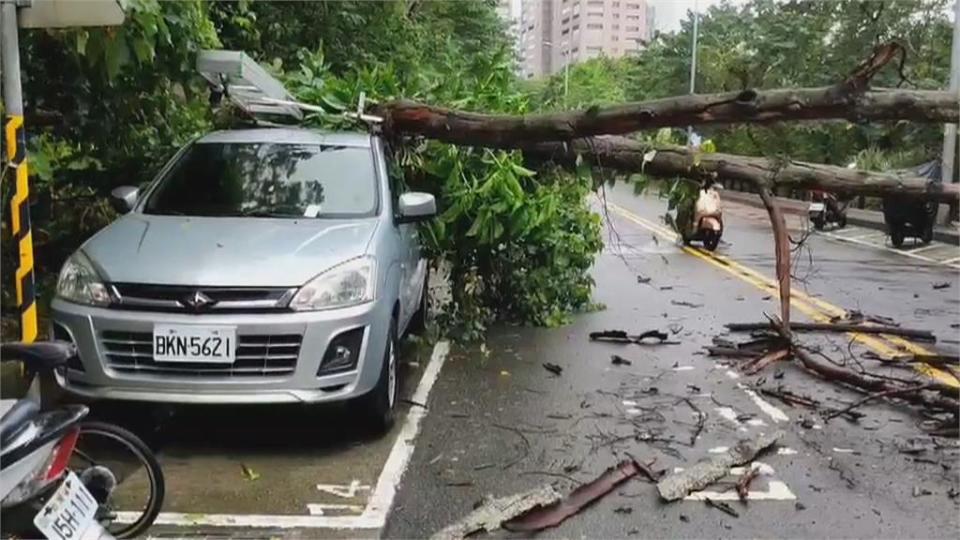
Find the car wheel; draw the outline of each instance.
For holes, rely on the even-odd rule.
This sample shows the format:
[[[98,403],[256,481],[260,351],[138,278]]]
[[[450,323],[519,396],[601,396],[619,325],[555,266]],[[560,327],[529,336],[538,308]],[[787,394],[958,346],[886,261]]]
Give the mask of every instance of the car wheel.
[[[408,333],[416,335],[423,335],[426,330],[429,312],[429,283],[430,271],[428,266],[425,272],[421,296],[417,311],[413,316],[408,326]]]
[[[824,219],[821,217],[817,217],[812,220],[813,225],[816,230],[823,230],[825,225]]]
[[[893,246],[898,248],[902,246],[904,241],[905,236],[903,230],[899,227],[892,227],[890,232],[891,240]]]
[[[934,226],[931,222],[924,230],[921,239],[923,244],[928,244],[933,241],[934,233]]]
[[[389,430],[394,422],[396,405],[399,387],[399,375],[397,337],[397,324],[395,316],[391,321],[386,344],[383,361],[377,383],[373,390],[359,399],[358,406],[369,425],[379,433],[383,433]]]
[[[838,228],[845,228],[847,224],[847,217],[845,214],[841,214],[838,220]]]

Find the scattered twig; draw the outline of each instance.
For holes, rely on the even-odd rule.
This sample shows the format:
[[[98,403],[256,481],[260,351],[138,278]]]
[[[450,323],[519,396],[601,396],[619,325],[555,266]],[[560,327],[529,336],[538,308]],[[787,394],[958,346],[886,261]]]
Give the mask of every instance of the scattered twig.
[[[736,489],[739,498],[742,502],[746,503],[749,492],[749,487],[751,483],[759,474],[759,467],[748,467],[739,478],[736,485]]]
[[[739,513],[735,510],[728,504],[724,502],[720,501],[715,501],[707,497],[703,499],[707,506],[717,509],[735,518],[739,518]]]
[[[673,305],[694,308],[698,308],[703,307],[703,304],[697,304],[687,301],[683,301],[671,300],[671,304]]]
[[[872,400],[886,397],[890,397],[907,393],[919,392],[923,390],[931,389],[932,385],[927,384],[904,388],[895,388],[871,394],[857,401],[843,409],[827,413],[822,415],[826,421],[846,413]]]
[[[517,463],[528,457],[531,447],[529,440],[523,432],[516,428],[496,423],[493,423],[493,427],[509,431],[520,437],[524,445],[522,454],[513,460],[501,467],[504,471]]]
[[[560,376],[562,374],[563,368],[557,364],[549,363],[543,363],[542,365],[546,370],[550,372],[556,376]]]

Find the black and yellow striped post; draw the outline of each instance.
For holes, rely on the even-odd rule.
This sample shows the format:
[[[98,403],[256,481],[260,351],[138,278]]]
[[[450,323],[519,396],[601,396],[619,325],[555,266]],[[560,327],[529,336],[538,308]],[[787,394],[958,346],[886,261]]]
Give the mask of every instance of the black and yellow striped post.
[[[8,168],[12,173],[7,181],[15,181],[15,189],[11,201],[11,230],[16,248],[19,252],[19,263],[15,273],[16,297],[20,313],[22,342],[31,342],[35,340],[38,332],[34,272],[33,248],[29,206],[29,180],[25,142],[25,135],[22,115],[8,115],[5,121],[4,130]]]
[[[33,248],[29,207],[29,181],[20,76],[20,64],[16,4],[8,0],[0,0],[0,58],[3,70],[3,94],[6,117],[4,121],[3,132],[6,160],[4,171],[10,172],[2,181],[15,183],[10,212],[11,228],[15,246],[19,253],[19,261],[15,274],[16,298],[20,314],[22,342],[31,342],[36,339],[38,332],[36,298],[35,292]]]

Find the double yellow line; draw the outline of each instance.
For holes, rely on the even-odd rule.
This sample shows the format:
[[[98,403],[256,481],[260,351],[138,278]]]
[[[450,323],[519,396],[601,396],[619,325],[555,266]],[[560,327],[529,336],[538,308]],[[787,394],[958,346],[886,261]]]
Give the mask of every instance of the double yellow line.
[[[779,295],[778,283],[773,279],[762,274],[727,257],[690,247],[684,246],[683,251],[755,287],[776,297]],[[902,353],[897,347],[915,354],[933,354],[925,348],[896,336],[882,334],[878,336],[854,333],[847,333],[850,338],[881,355],[891,357]],[[791,306],[816,322],[829,322],[831,318],[846,315],[846,310],[793,288],[791,292]],[[622,217],[669,241],[675,242],[677,238],[676,233],[656,223],[649,221],[614,203],[607,202],[608,207]],[[918,371],[940,382],[955,387],[960,387],[960,381],[952,374],[925,364],[914,364]]]

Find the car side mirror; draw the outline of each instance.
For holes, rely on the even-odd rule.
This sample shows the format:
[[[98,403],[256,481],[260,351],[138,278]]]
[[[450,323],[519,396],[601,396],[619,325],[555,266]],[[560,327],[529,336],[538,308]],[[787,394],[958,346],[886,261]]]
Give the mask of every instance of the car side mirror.
[[[437,214],[435,197],[431,194],[422,192],[409,192],[400,195],[399,199],[397,217],[397,223],[412,223],[427,220]]]
[[[111,191],[111,201],[112,205],[117,212],[124,214],[132,210],[136,204],[139,192],[138,188],[131,186],[119,186]]]

